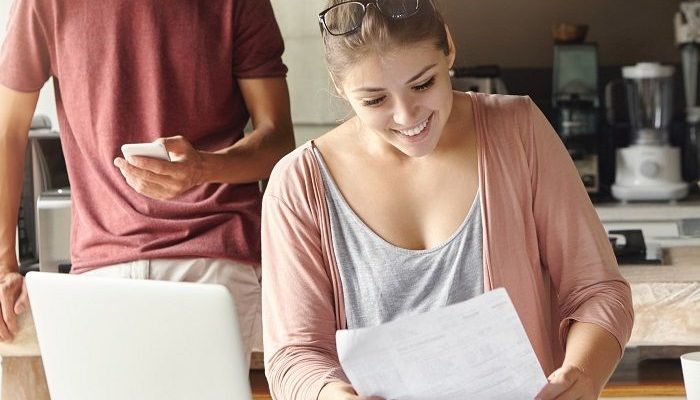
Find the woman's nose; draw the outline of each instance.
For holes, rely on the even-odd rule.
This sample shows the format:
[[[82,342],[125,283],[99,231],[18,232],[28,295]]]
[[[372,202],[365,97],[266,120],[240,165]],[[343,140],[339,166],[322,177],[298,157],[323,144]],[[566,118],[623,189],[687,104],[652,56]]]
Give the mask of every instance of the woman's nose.
[[[393,112],[393,119],[396,124],[401,125],[406,127],[410,127],[420,121],[415,120],[418,116],[418,105],[410,100],[396,100]]]

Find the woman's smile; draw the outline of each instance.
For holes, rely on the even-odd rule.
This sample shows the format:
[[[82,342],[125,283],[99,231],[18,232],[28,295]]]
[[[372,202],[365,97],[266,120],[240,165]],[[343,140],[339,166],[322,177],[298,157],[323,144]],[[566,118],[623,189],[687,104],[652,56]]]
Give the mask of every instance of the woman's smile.
[[[414,143],[421,141],[426,138],[429,134],[431,130],[431,124],[433,117],[434,113],[431,113],[427,119],[413,127],[405,129],[391,129],[391,131],[395,133],[403,139]]]

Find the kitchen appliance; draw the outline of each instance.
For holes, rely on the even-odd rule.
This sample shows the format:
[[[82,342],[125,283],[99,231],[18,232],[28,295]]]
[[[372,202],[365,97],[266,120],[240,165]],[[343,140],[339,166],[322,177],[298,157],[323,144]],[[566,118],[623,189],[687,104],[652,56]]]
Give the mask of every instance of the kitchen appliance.
[[[627,230],[612,230],[608,231],[608,237],[619,265],[631,264],[640,265],[660,265],[663,261],[663,254],[661,246],[657,245],[651,245],[647,246],[642,229],[629,229]]]
[[[681,50],[686,105],[689,109],[696,107],[697,95],[698,58],[700,43],[700,1],[685,1],[680,4],[680,10],[675,17],[675,27],[676,41]]]
[[[52,248],[64,247],[59,253],[64,253],[70,250],[65,247],[70,236],[70,224],[58,223],[49,228],[54,232],[50,237],[58,239],[60,243],[41,243],[41,238],[37,231],[40,224],[45,225],[44,234],[49,233],[47,222],[49,217],[43,222],[39,221],[40,213],[38,207],[38,200],[44,192],[49,192],[68,187],[69,183],[67,171],[58,132],[52,131],[50,118],[42,116],[37,116],[33,119],[29,135],[29,140],[25,157],[23,184],[18,217],[16,249],[21,271],[25,272],[34,268],[40,258],[40,251],[43,244]]]
[[[615,182],[612,186],[612,193],[614,197],[625,202],[643,200],[670,201],[681,199],[688,194],[688,185],[681,180],[681,168],[680,149],[669,146],[669,130],[672,114],[672,93],[674,68],[656,63],[638,63],[637,65],[624,67],[622,71],[625,86],[631,129],[631,145],[617,150]]]
[[[597,47],[594,43],[581,44],[559,43],[554,45],[552,99],[556,117],[556,129],[568,151],[588,192],[593,195],[600,192],[599,140],[599,112]]]
[[[500,67],[496,65],[483,65],[481,66],[453,68],[450,73],[453,89],[466,92],[469,91],[493,94],[508,94],[505,84],[501,77]]]
[[[44,191],[37,199],[37,231],[39,250],[39,261],[40,271],[51,272],[62,272],[70,268],[70,237],[71,215],[71,200],[69,188]]]
[[[700,2],[696,1],[681,2],[679,11],[675,17],[675,26],[676,42],[681,50],[684,90],[686,109],[686,122],[688,127],[687,140],[684,147],[684,172],[688,179],[697,181],[700,175],[700,107],[697,107],[698,63],[698,59],[700,44]]]

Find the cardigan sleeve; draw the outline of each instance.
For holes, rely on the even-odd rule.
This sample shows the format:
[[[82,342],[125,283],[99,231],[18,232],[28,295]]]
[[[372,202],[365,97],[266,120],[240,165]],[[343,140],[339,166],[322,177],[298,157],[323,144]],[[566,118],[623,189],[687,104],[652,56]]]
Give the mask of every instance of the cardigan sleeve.
[[[266,373],[273,398],[283,400],[302,400],[317,399],[319,393],[325,384],[332,381],[347,381],[338,361],[335,343],[336,322],[333,286],[324,263],[319,229],[304,203],[304,188],[293,188],[293,179],[275,179],[274,173],[263,200],[262,231],[262,268],[264,341]],[[291,191],[297,191],[303,194],[291,196],[296,200],[289,201],[275,195],[283,185]]]
[[[574,321],[593,323],[610,332],[617,340],[622,352],[630,336],[633,324],[633,312],[630,286],[619,272],[616,260],[604,229],[583,185],[574,164],[560,139],[543,114],[532,101],[528,99],[530,128],[524,140],[530,166],[533,195],[533,208],[542,264],[547,268],[557,296],[562,321],[559,328],[560,341],[565,346],[570,325]]]

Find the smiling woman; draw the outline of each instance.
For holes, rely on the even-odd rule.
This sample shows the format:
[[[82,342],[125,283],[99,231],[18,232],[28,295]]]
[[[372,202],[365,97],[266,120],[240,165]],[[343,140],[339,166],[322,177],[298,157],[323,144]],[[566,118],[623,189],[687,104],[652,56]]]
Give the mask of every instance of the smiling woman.
[[[457,54],[450,33],[434,3],[428,0],[331,1],[319,17],[329,73],[339,95],[351,105],[355,115],[343,124],[285,157],[274,169],[263,201],[263,311],[267,376],[275,399],[360,399],[340,368],[335,349],[335,333],[338,329],[370,327],[407,314],[426,311],[462,301],[502,286],[508,291],[550,384],[541,389],[540,398],[596,398],[614,367],[631,332],[632,314],[629,285],[618,273],[611,248],[571,160],[549,123],[529,98],[454,92],[447,74]]]

